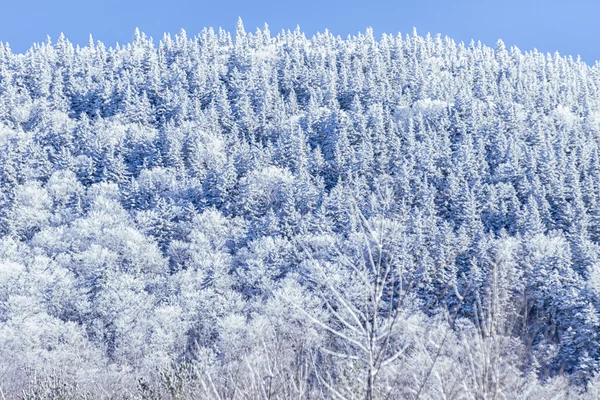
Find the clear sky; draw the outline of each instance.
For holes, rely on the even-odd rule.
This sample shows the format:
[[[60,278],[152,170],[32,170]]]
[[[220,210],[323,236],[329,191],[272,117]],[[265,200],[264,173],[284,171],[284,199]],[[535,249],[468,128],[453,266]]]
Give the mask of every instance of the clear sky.
[[[211,1],[195,0],[101,0],[97,1],[75,0],[0,0],[0,41],[10,43],[15,52],[24,52],[35,42],[45,41],[48,34],[54,41],[62,31],[74,44],[86,44],[90,33],[108,46],[129,42],[136,27],[158,40],[165,32],[178,33],[182,27],[190,35],[197,33],[205,26],[222,27],[228,30],[234,29],[238,16],[242,17],[247,31],[262,27],[266,21],[273,33],[286,29],[293,29],[298,25],[309,35],[327,28],[333,33],[344,37],[372,27],[377,35],[384,33],[410,33],[415,26],[420,34],[440,33],[459,41],[479,40],[493,47],[499,37],[509,46],[515,45],[524,50],[536,49],[546,52],[559,52],[566,55],[580,56],[590,64],[600,59],[600,0],[383,0],[304,0],[300,1],[254,0]]]

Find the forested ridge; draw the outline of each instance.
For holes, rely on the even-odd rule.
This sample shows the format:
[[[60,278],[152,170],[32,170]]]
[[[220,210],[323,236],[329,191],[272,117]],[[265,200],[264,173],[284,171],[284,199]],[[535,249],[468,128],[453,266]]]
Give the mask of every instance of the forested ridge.
[[[600,184],[600,67],[567,57],[507,47],[499,40],[495,48],[429,35],[373,35],[372,30],[344,39],[325,32],[308,38],[298,29],[271,35],[267,27],[248,34],[240,21],[235,33],[205,29],[195,37],[165,35],[158,43],[136,30],[131,43],[110,48],[90,38],[88,46],[75,46],[65,38],[35,45],[23,54],[13,53],[8,44],[0,44],[0,399],[86,398],[225,399],[551,399],[600,397]]]

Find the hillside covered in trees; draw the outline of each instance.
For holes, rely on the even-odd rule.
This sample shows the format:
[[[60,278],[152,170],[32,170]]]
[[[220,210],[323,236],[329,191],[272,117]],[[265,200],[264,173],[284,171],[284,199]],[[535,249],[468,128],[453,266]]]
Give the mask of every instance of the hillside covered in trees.
[[[311,399],[502,399],[598,398],[600,394],[600,182],[600,68],[563,56],[507,49],[500,40],[495,48],[427,35],[384,35],[377,40],[371,31],[344,39],[325,33],[308,38],[299,30],[272,35],[267,28],[248,34],[240,22],[234,34],[206,29],[195,37],[166,35],[159,43],[136,31],[131,43],[110,48],[92,40],[84,47],[75,47],[65,38],[34,46],[24,54],[14,54],[7,44],[0,45],[0,398]]]

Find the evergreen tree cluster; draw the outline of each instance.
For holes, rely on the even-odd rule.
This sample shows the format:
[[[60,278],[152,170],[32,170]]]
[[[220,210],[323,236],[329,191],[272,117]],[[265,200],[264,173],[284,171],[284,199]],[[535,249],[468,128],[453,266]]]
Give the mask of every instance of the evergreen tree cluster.
[[[195,37],[166,35],[157,43],[136,30],[131,43],[110,48],[92,40],[82,48],[63,38],[34,46],[24,54],[14,54],[7,44],[0,44],[0,395],[44,398],[61,393],[102,398],[322,398],[413,399],[598,397],[600,388],[600,228],[600,68],[569,57],[509,49],[499,40],[495,48],[428,35],[384,35],[377,40],[371,31],[344,39],[326,32],[307,38],[299,29],[272,35],[267,28],[248,34],[240,21],[235,34],[206,28]]]

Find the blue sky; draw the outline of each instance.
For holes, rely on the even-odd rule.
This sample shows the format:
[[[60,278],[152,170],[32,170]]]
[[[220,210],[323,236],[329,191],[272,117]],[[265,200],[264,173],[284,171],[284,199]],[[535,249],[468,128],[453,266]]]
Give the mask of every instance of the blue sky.
[[[90,33],[109,46],[130,41],[136,26],[157,40],[166,32],[177,33],[183,27],[190,36],[197,33],[205,26],[222,27],[230,30],[234,29],[238,16],[242,17],[247,31],[268,23],[272,32],[294,28],[298,24],[308,35],[327,29],[344,37],[372,27],[377,35],[384,33],[410,33],[415,26],[420,34],[430,32],[449,36],[458,41],[480,40],[485,44],[493,46],[498,38],[502,38],[508,46],[516,45],[523,50],[537,49],[546,52],[558,51],[562,54],[579,55],[590,64],[600,59],[600,0],[543,1],[531,0],[411,0],[365,0],[361,1],[319,0],[287,1],[263,0],[208,1],[198,0],[145,1],[111,0],[90,1],[60,0],[49,1],[37,0],[0,0],[0,41],[9,42],[16,53],[26,51],[33,42],[45,41],[48,34],[54,41],[62,31],[75,44],[86,44]]]

